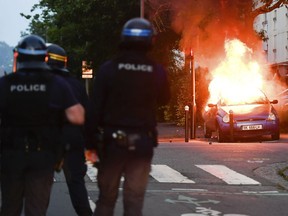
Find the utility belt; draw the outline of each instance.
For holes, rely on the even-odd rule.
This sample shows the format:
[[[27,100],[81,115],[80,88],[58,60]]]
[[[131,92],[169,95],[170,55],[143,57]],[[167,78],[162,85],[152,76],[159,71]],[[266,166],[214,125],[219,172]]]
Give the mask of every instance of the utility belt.
[[[157,132],[155,128],[155,130],[151,130],[123,129],[113,129],[109,128],[111,129],[104,129],[104,140],[108,140],[108,144],[111,142],[115,144],[117,146],[121,148],[124,148],[130,151],[141,151],[145,150],[150,149],[157,146],[158,145],[157,138]]]
[[[52,136],[54,140],[56,140],[55,138],[55,134],[54,134],[50,136],[47,134],[43,138],[43,133],[40,128],[39,128],[35,130],[31,129],[16,128],[18,129],[12,128],[2,128],[1,131],[1,149],[4,150],[14,150],[26,152],[33,152],[51,150],[53,151],[53,147],[50,145],[55,143],[51,141],[48,139]]]

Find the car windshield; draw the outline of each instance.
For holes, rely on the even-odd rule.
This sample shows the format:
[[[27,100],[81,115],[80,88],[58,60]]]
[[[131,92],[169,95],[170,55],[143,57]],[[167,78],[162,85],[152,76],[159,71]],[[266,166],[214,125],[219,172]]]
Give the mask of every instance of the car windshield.
[[[219,101],[221,106],[227,106],[244,105],[261,104],[268,104],[269,102],[269,101],[266,96],[262,94],[262,95],[256,98],[252,98],[248,99],[235,102],[236,101],[230,101],[223,99],[222,99]]]

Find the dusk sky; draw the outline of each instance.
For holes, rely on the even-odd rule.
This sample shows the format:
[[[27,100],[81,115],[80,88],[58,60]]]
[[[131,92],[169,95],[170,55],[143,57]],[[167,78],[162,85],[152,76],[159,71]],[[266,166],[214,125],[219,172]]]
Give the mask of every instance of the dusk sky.
[[[15,47],[21,38],[21,34],[20,36],[21,31],[25,31],[28,27],[29,21],[28,21],[23,17],[21,17],[20,13],[29,14],[30,14],[30,10],[34,4],[39,2],[39,0],[0,0],[0,41],[5,42],[10,46],[11,46]]]

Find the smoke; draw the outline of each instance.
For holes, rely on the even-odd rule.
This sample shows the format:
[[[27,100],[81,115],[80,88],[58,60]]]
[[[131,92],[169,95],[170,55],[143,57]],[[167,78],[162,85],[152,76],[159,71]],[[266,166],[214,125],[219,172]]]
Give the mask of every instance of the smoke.
[[[194,54],[194,58],[198,65],[209,68],[210,74],[217,68],[226,57],[225,46],[226,41],[237,39],[244,43],[251,51],[251,58],[256,61],[261,65],[262,75],[266,80],[263,89],[273,97],[286,88],[286,87],[271,76],[271,72],[269,68],[263,66],[268,65],[262,49],[262,41],[256,34],[253,27],[253,17],[251,17],[252,5],[253,0],[150,0],[149,3],[154,12],[150,14],[152,20],[163,8],[169,9],[171,16],[171,28],[176,32],[181,35],[180,45],[180,49],[188,54],[192,50]]]
[[[288,88],[284,82],[283,82],[272,73],[262,49],[262,41],[256,34],[253,27],[253,17],[251,17],[252,4],[253,0],[149,0],[149,4],[151,8],[150,19],[156,21],[158,30],[162,31],[164,26],[172,29],[181,36],[180,45],[180,50],[186,53],[187,56],[193,50],[195,63],[203,67],[208,68],[209,72],[206,78],[209,82],[215,78],[215,70],[221,66],[227,57],[225,46],[226,41],[238,40],[244,43],[249,57],[247,54],[244,60],[244,65],[247,60],[259,63],[260,69],[259,73],[263,79],[262,82],[263,84],[261,89],[266,93],[269,99],[278,99],[280,103],[276,106],[279,114],[283,115],[281,107],[287,102],[278,94]],[[252,84],[257,82],[249,73],[240,78],[239,76],[243,75],[238,66],[236,66],[228,72],[232,72],[231,77],[239,80],[246,79]],[[169,11],[170,15],[171,26],[165,26],[165,20],[161,20],[161,11]],[[220,86],[223,85],[223,81],[228,77],[223,78],[225,79],[221,79]]]
[[[195,55],[195,59],[200,65],[204,65],[211,69],[225,55],[224,44],[227,39],[232,39],[236,38],[244,42],[254,46],[253,49],[261,42],[255,37],[255,33],[253,29],[253,22],[250,23],[251,26],[247,26],[249,22],[248,16],[252,8],[252,0],[171,0],[167,1],[161,0],[150,0],[153,9],[160,8],[169,3],[170,11],[172,11],[172,29],[181,35],[180,48],[184,51],[190,52],[191,49]]]

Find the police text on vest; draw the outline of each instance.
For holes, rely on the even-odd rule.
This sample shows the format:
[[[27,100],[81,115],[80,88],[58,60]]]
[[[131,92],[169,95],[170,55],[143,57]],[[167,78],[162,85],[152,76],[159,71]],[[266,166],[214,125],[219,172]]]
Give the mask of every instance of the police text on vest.
[[[118,69],[120,70],[122,69],[130,71],[135,71],[152,72],[153,70],[153,69],[152,65],[140,64],[123,63],[119,63],[118,65]]]
[[[16,85],[11,85],[10,87],[10,91],[12,92],[16,91],[17,92],[45,92],[46,90],[46,85],[44,84],[18,84]]]

